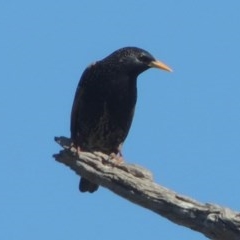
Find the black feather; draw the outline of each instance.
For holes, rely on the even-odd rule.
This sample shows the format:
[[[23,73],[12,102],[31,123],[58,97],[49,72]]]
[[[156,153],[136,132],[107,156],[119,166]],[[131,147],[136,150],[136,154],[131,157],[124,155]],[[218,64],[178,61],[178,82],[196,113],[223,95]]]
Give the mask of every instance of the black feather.
[[[137,86],[136,82],[138,75],[149,68],[149,63],[155,60],[153,56],[144,50],[134,47],[127,47],[118,50],[102,60],[91,65],[84,71],[77,88],[73,104],[71,116],[71,137],[74,144],[84,151],[100,151],[109,154],[113,153],[118,154],[121,146],[128,134],[132,122],[137,96]],[[91,183],[86,179],[82,179],[80,185],[80,191],[84,191],[94,192],[99,187],[95,184]]]

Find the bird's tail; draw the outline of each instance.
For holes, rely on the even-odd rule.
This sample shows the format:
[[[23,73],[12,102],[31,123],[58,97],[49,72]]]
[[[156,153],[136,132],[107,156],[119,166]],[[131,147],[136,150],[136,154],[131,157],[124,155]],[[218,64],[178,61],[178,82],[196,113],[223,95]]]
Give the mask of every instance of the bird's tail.
[[[80,181],[79,186],[79,190],[82,192],[88,192],[92,193],[96,191],[97,190],[99,186],[96,184],[95,184],[84,178],[81,178]]]

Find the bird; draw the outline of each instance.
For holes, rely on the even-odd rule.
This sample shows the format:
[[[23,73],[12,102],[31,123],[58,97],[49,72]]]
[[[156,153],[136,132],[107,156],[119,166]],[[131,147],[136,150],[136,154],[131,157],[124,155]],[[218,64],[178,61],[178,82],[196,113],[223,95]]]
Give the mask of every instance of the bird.
[[[99,151],[109,155],[113,154],[122,156],[121,148],[129,132],[134,115],[134,111],[137,99],[137,77],[143,72],[150,68],[157,68],[171,72],[173,70],[162,62],[156,59],[146,50],[136,47],[124,47],[115,51],[106,57],[88,66],[84,71],[81,77],[76,90],[71,113],[71,124],[70,128],[71,134],[71,139],[74,145],[81,151]],[[93,193],[98,189],[98,185],[90,181],[85,178],[81,178],[78,189],[82,192],[88,192]]]

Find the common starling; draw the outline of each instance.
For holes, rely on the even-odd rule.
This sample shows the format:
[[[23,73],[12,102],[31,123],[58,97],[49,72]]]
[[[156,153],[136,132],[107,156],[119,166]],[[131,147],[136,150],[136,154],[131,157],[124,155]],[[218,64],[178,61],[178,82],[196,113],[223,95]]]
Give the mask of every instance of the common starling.
[[[106,154],[121,154],[120,149],[124,141],[127,136],[132,122],[137,96],[137,86],[136,81],[139,74],[152,67],[162,69],[168,71],[172,71],[168,66],[154,58],[151,54],[144,50],[136,47],[125,47],[114,52],[105,58],[92,64],[84,71],[77,87],[71,113],[71,138],[74,145],[82,151],[100,151]],[[79,188],[81,192],[93,192],[98,189],[98,185],[87,180],[81,177]]]

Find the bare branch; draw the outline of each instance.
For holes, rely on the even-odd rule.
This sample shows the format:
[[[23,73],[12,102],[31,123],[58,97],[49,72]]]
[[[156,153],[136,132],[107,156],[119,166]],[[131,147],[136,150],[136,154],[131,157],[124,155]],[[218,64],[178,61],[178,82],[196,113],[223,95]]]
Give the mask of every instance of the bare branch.
[[[225,208],[212,204],[204,204],[165,188],[153,182],[153,178],[151,172],[139,166],[123,163],[118,165],[114,159],[109,160],[109,156],[99,152],[89,153],[91,152],[81,152],[79,157],[76,150],[72,147],[69,139],[64,137],[54,138],[64,149],[53,156],[56,160],[68,166],[79,175],[110,190],[134,203],[150,210],[164,217],[177,224],[182,225],[202,233],[207,237],[214,240],[240,240],[240,213],[232,211],[231,209]]]

